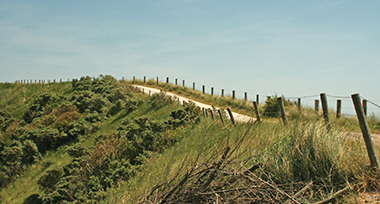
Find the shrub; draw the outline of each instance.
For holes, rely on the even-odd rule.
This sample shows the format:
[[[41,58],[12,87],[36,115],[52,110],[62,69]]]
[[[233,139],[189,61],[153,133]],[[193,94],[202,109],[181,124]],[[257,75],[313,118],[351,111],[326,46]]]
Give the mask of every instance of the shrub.
[[[23,133],[22,134],[19,138],[20,141],[24,141],[29,140],[33,141],[36,145],[41,153],[43,153],[47,150],[54,149],[58,147],[64,143],[70,140],[70,138],[67,138],[67,134],[63,132],[60,132],[56,129],[49,128],[33,129],[29,129],[23,128],[25,129],[19,131]]]
[[[8,184],[14,179],[23,171],[22,162],[23,153],[22,149],[22,145],[20,142],[16,141],[9,147],[4,147],[0,154],[1,155],[0,160],[1,167],[0,168],[0,187],[4,187]]]
[[[41,156],[40,151],[39,153],[38,148],[34,142],[30,140],[25,140],[23,143],[22,152],[23,150],[23,155],[22,162],[25,164],[29,164],[37,162],[40,160]]]
[[[125,106],[124,106],[127,111],[127,112],[131,112],[136,109],[137,109],[137,108],[142,102],[141,100],[129,97],[128,97],[126,101]]]
[[[8,126],[14,121],[14,119],[8,111],[4,110],[0,110],[0,129],[1,131],[5,131]]]
[[[89,149],[81,143],[78,143],[74,145],[66,148],[66,152],[70,155],[74,157],[80,157],[88,154],[89,153]]]
[[[71,100],[81,113],[88,112],[96,112],[101,113],[104,111],[104,107],[108,104],[108,100],[103,98],[101,95],[92,93],[93,92],[87,91],[82,91],[84,92],[77,93],[72,96],[70,100]]]
[[[161,93],[156,93],[152,95],[149,99],[150,103],[151,103],[152,107],[159,108],[172,103],[172,101],[171,97],[167,96],[165,92],[159,92]]]
[[[192,124],[199,122],[200,118],[200,109],[193,103],[188,103],[185,108],[181,108],[171,112],[169,122],[168,120],[168,124],[175,128],[190,123],[194,123]]]
[[[43,201],[41,197],[37,194],[33,194],[29,196],[23,201],[23,203],[21,204],[39,204],[43,203]]]
[[[279,107],[278,102],[276,94],[275,96],[267,96],[267,98],[265,102],[264,109],[264,115],[270,117],[278,117],[279,115]],[[283,98],[284,107],[288,106],[291,103]]]
[[[63,172],[61,170],[57,169],[51,169],[53,170],[49,170],[43,175],[42,175],[38,181],[38,185],[39,185],[43,188],[48,191],[52,191],[56,189],[57,184],[62,176]]]
[[[63,101],[64,99],[63,95],[58,95],[54,93],[43,93],[36,98],[33,103],[26,112],[23,117],[26,123],[30,123],[34,120],[33,119],[49,113],[55,108],[59,106],[59,103]]]

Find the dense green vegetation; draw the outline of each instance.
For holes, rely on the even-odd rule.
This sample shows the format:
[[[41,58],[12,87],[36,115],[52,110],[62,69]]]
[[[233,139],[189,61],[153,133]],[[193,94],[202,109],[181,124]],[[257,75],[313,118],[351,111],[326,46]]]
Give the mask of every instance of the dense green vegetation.
[[[0,164],[0,203],[135,203],[145,200],[154,203],[165,202],[191,202],[206,203],[219,200],[227,202],[239,199],[243,202],[284,202],[290,198],[285,195],[293,195],[312,181],[312,186],[296,199],[300,202],[306,202],[322,200],[349,185],[353,188],[345,193],[351,196],[336,198],[343,203],[357,200],[358,193],[379,188],[378,172],[370,169],[364,144],[343,132],[358,132],[359,128],[355,118],[331,118],[332,131],[326,130],[323,119],[312,110],[304,107],[300,112],[294,104],[286,101],[286,110],[289,122],[286,126],[276,121],[277,104],[275,97],[268,97],[265,104],[260,105],[260,113],[266,117],[263,122],[232,125],[201,116],[200,110],[191,103],[184,107],[172,102],[163,92],[149,97],[135,90],[128,81],[117,81],[111,76],[101,76],[97,78],[83,77],[70,83],[30,84],[0,84]],[[205,95],[187,88],[168,84],[158,84],[163,90],[176,92],[194,99],[224,108],[231,107],[245,113],[252,113],[252,106],[242,100]],[[370,132],[379,132],[380,124],[376,117],[369,117]],[[248,186],[264,186],[255,193],[243,190]],[[150,80],[147,85],[158,86]],[[246,171],[255,169],[255,174]],[[244,189],[237,192],[229,189]],[[219,192],[217,197],[211,192]]]
[[[140,164],[154,152],[159,152],[178,141],[180,137],[165,137],[164,133],[184,125],[195,124],[199,121],[199,110],[192,104],[179,108],[173,105],[171,101],[162,95],[158,94],[148,98],[138,93],[128,84],[119,82],[110,76],[100,76],[99,78],[83,77],[79,80],[73,79],[70,87],[62,84],[62,90],[53,89],[57,84],[39,85],[13,85],[5,84],[1,91],[10,93],[22,86],[24,91],[31,94],[34,98],[24,105],[24,114],[20,115],[17,109],[13,112],[8,106],[12,105],[8,97],[2,98],[1,125],[1,155],[0,184],[3,192],[1,199],[5,202],[20,202],[20,196],[7,191],[11,185],[31,174],[37,168],[41,170],[36,183],[26,183],[29,187],[37,185],[38,191],[33,192],[27,190],[25,197],[21,197],[27,203],[53,203],[68,202],[97,203],[107,198],[107,189],[117,185],[121,179],[125,180],[134,175]],[[41,89],[36,93],[30,90],[35,86],[48,86]],[[153,116],[166,106],[171,106],[155,117]],[[135,115],[130,114],[138,109],[144,113]],[[57,163],[63,156],[65,163]],[[114,126],[111,131],[104,126]]]

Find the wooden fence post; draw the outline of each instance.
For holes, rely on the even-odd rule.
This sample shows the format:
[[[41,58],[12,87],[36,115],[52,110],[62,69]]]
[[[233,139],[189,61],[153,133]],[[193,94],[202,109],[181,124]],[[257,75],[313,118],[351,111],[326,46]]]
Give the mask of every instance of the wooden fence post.
[[[157,75],[156,79],[156,83],[159,84],[159,79]]]
[[[204,108],[206,109],[204,109],[206,117],[208,118],[208,109]]]
[[[221,120],[224,125],[224,123],[223,116],[221,110],[222,109],[218,109],[218,112]]]
[[[144,85],[146,82],[146,76],[144,76]]]
[[[319,110],[319,100],[315,100],[315,112],[318,116]]]
[[[175,81],[175,85],[178,85],[178,79],[176,77]]]
[[[326,125],[326,128],[329,130],[331,130],[331,127],[329,117],[328,109],[327,98],[325,93],[321,93],[320,95],[322,106],[323,113]]]
[[[205,93],[205,85],[202,85],[202,91],[204,95]]]
[[[193,82],[193,90],[195,90],[195,82]]]
[[[211,109],[209,109],[213,122],[215,120],[213,110]]]
[[[364,114],[366,117],[367,115],[367,101],[368,100],[364,99],[363,98],[362,103]]]
[[[232,98],[234,101],[235,97],[235,90],[233,90],[232,93]]]
[[[221,97],[224,97],[224,89],[222,89],[221,92]]]
[[[135,81],[135,76],[133,76],[133,82],[132,82],[134,85]]]
[[[214,92],[214,88],[212,86],[211,88],[211,96],[213,96]]]
[[[227,108],[227,110],[230,116],[232,124],[235,125],[235,122],[234,117],[230,108]]]
[[[298,109],[301,110],[301,98],[298,98],[298,103],[297,101]]]
[[[285,113],[285,111],[283,103],[282,97],[279,97],[277,98],[280,111],[284,126],[285,125],[287,124],[287,119]]]
[[[205,110],[202,106],[202,110],[204,117],[206,117]]]
[[[379,168],[379,165],[375,150],[373,144],[371,136],[369,132],[369,130],[367,122],[364,114],[363,109],[360,102],[360,98],[359,94],[352,94],[351,96],[354,104],[357,115],[359,121],[363,136],[366,146],[368,155],[370,160],[371,166],[371,167],[375,168]]]
[[[337,108],[336,117],[339,118],[340,118],[341,114],[341,105],[342,101],[339,99],[337,101]]]
[[[169,77],[166,78],[166,82],[168,85],[169,81]]]
[[[185,87],[185,81],[184,79],[182,84],[184,84],[181,86]]]
[[[259,104],[259,94],[256,94],[256,103]]]
[[[245,92],[244,95],[245,101],[247,101],[247,92]]]
[[[254,106],[257,119],[257,121],[260,121],[260,118],[258,109],[257,102],[255,101],[253,101],[253,104]]]

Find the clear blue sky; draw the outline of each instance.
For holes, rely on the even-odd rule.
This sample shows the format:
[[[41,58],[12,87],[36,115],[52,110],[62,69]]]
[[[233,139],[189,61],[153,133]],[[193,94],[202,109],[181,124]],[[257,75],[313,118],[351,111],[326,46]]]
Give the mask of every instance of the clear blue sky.
[[[380,105],[380,1],[357,0],[279,1],[239,1],[168,0],[136,1],[125,0],[115,1],[74,0],[56,1],[18,1],[0,0],[0,82],[13,82],[19,79],[70,79],[88,75],[96,77],[102,74],[109,74],[119,79],[123,77],[130,79],[134,76],[141,79],[145,76],[152,78],[159,77],[163,82],[168,75],[172,83],[176,77],[181,83],[184,78],[188,87],[195,81],[198,89],[204,84],[208,93],[211,86],[215,87],[215,92],[219,94],[222,87],[227,94],[234,89],[239,97],[248,92],[249,99],[253,100],[257,92],[263,101],[266,95],[283,95],[287,97],[318,95],[322,92],[332,95],[349,97],[354,92]],[[350,108],[352,103],[350,99],[344,99],[343,104],[348,103]],[[335,107],[336,99],[332,99],[331,106]],[[307,98],[312,105],[315,98]],[[379,108],[369,107],[375,111]]]

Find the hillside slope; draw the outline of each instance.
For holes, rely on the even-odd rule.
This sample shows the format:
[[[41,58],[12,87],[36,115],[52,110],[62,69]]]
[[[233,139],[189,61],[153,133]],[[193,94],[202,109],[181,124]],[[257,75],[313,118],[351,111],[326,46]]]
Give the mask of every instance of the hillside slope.
[[[327,131],[323,119],[308,109],[299,110],[289,102],[287,108],[289,123],[285,126],[276,119],[268,118],[260,123],[247,122],[234,125],[202,116],[200,109],[191,103],[183,107],[161,93],[149,96],[138,91],[127,81],[118,81],[110,76],[100,76],[99,78],[83,77],[70,83],[44,84],[0,84],[1,133],[0,138],[1,167],[0,172],[0,203],[7,203],[165,203],[191,202],[196,203],[225,202],[254,203],[303,203],[323,201],[329,198],[336,202],[365,202],[361,195],[367,192],[379,190],[379,171],[368,168],[369,164],[364,144],[350,139],[346,133],[358,129],[356,121],[352,118],[332,119],[332,131]],[[214,106],[246,107],[241,101],[218,102],[218,98],[208,98]],[[270,98],[261,108],[261,113],[273,105]],[[371,130],[378,131],[378,121],[374,120],[370,123]],[[193,93],[182,89],[187,94]]]

